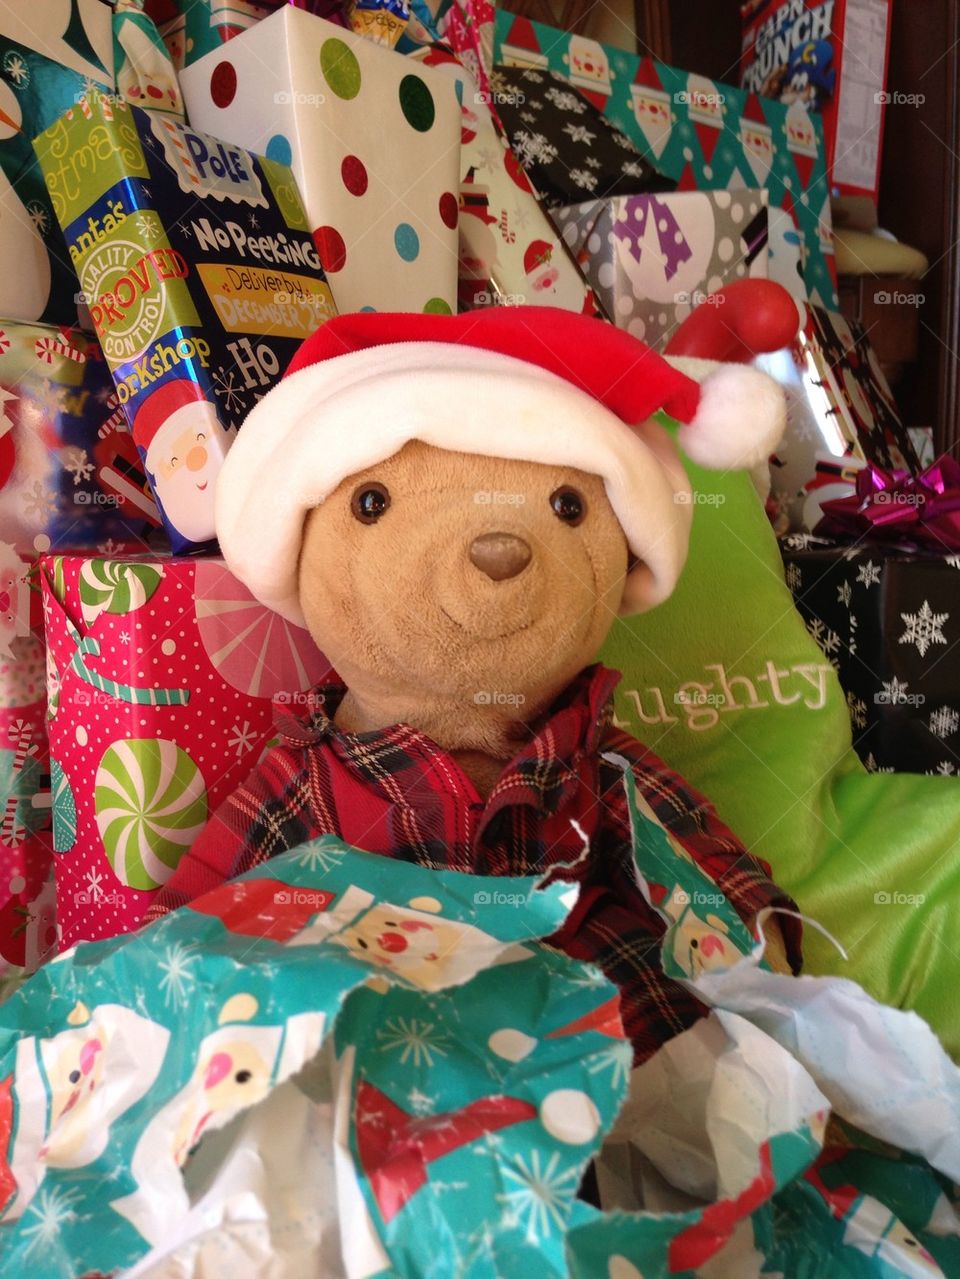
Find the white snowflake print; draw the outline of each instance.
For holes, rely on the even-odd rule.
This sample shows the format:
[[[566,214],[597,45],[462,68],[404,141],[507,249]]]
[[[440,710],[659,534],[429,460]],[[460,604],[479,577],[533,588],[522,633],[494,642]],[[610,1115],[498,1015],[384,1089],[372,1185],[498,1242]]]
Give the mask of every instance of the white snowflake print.
[[[57,508],[57,502],[56,495],[39,481],[35,481],[30,489],[23,495],[24,511],[27,516],[35,516],[42,519],[55,513]]]
[[[478,153],[479,167],[483,172],[494,172],[502,162],[503,151],[498,148],[496,149],[489,147],[481,149]]]
[[[155,226],[148,217],[141,215],[137,217],[135,224],[136,232],[142,240],[147,240],[154,236],[156,232]]]
[[[960,555],[951,556],[945,557],[945,563],[950,566],[956,569],[960,569]]]
[[[805,532],[798,532],[789,534],[783,538],[783,543],[788,549],[797,550],[803,550],[818,546],[825,543],[824,539],[819,538],[812,534]]]
[[[621,173],[626,176],[633,178],[642,179],[645,175],[644,167],[641,162],[636,160],[625,160],[621,166]]]
[[[875,773],[892,773],[895,771],[893,767],[883,767],[879,766],[873,753],[871,751],[864,762],[868,772]]]
[[[635,149],[631,141],[621,132],[614,130],[611,134],[612,141],[619,147],[624,150],[634,151]]]
[[[160,983],[160,989],[164,991],[165,1005],[180,1008],[185,1007],[188,997],[192,992],[196,979],[190,968],[201,957],[191,952],[193,947],[177,942],[166,947],[165,958],[157,965],[164,975]]]
[[[257,230],[260,226],[260,222],[255,213],[251,212],[248,219],[248,223],[251,229]]]
[[[587,103],[576,94],[571,92],[552,85],[543,95],[545,99],[550,101],[561,111],[578,115],[583,114],[587,109]]]
[[[121,631],[118,636],[121,643],[125,644],[129,644],[131,640],[131,636],[129,632],[125,631]]]
[[[297,864],[312,872],[321,872],[325,874],[334,869],[341,864],[345,856],[345,851],[332,842],[325,844],[323,838],[304,844],[296,859]]]
[[[927,770],[925,775],[932,776],[955,776],[957,771],[955,764],[946,760],[942,760],[937,766],[935,770]]]
[[[226,412],[231,413],[245,410],[245,401],[241,389],[238,384],[238,375],[236,370],[228,370],[221,366],[214,372],[213,381],[216,395],[223,399]]]
[[[418,1089],[414,1088],[408,1093],[408,1103],[413,1114],[420,1116],[431,1114],[436,1100]]]
[[[519,130],[514,133],[513,140],[513,149],[520,163],[524,165],[535,163],[548,164],[555,160],[558,153],[556,148],[542,133],[531,133],[525,130]]]
[[[520,113],[520,118],[527,124],[532,125],[536,124],[538,117],[533,111],[524,111]]]
[[[25,206],[34,228],[41,237],[46,235],[50,225],[50,219],[47,210],[37,202],[33,201]]]
[[[257,733],[252,729],[249,720],[244,720],[242,726],[238,720],[232,727],[233,736],[227,739],[227,746],[236,748],[236,755],[237,759],[252,749],[257,739]]]
[[[570,137],[573,142],[589,145],[593,143],[596,137],[595,133],[588,130],[585,125],[571,123],[567,123],[564,127],[564,132]]]
[[[94,465],[89,459],[86,450],[76,446],[69,446],[62,451],[61,458],[64,468],[73,478],[73,482],[75,486],[90,479],[94,471]]]
[[[3,61],[3,70],[18,88],[24,88],[30,81],[30,68],[22,56],[11,49],[5,55]]]
[[[400,1050],[400,1065],[411,1059],[415,1068],[424,1064],[428,1067],[434,1066],[434,1057],[446,1057],[450,1038],[448,1032],[437,1028],[435,1024],[399,1016],[387,1020],[383,1029],[377,1030],[377,1039],[381,1041],[380,1052]]]
[[[497,1196],[498,1200],[505,1205],[511,1224],[525,1225],[526,1242],[535,1244],[552,1233],[553,1228],[562,1229],[579,1185],[580,1171],[577,1166],[558,1173],[559,1153],[555,1151],[544,1165],[540,1151],[533,1150],[528,1164],[521,1156],[502,1168],[502,1175],[516,1183],[518,1188]]]
[[[602,164],[600,160],[593,156],[588,156],[585,160],[586,165],[594,169],[599,170],[602,168]]]
[[[846,696],[847,704],[849,709],[851,720],[855,728],[860,729],[864,729],[867,724],[867,709],[865,703],[854,694],[849,691]]]
[[[894,705],[906,704],[909,700],[908,695],[909,683],[894,676],[891,681],[882,681],[883,693],[879,695],[879,700]]]
[[[30,1256],[36,1248],[40,1248],[48,1252],[57,1244],[63,1226],[76,1221],[78,1216],[75,1207],[80,1191],[76,1188],[65,1189],[58,1186],[48,1189],[40,1187],[25,1216],[25,1221],[32,1222],[22,1228],[23,1237],[30,1239],[24,1254]]]
[[[925,600],[917,613],[900,613],[901,617],[907,628],[899,640],[899,644],[912,644],[917,648],[920,657],[924,657],[932,644],[946,645],[948,641],[943,633],[943,626],[951,616],[948,612],[935,613],[930,609],[929,601]]]
[[[86,875],[86,892],[92,898],[94,902],[98,902],[104,895],[103,885],[103,878],[102,873],[94,869],[90,869]]]
[[[931,713],[929,724],[930,732],[940,739],[944,739],[954,734],[960,726],[960,714],[952,707],[945,705]]]
[[[610,1070],[611,1076],[609,1081],[611,1089],[616,1090],[626,1083],[632,1066],[633,1051],[629,1042],[623,1041],[614,1044],[609,1048],[593,1055],[587,1062],[587,1069],[590,1074],[597,1074]]]
[[[597,186],[597,177],[593,172],[585,169],[573,169],[569,171],[569,177],[572,182],[583,190],[594,192]]]
[[[540,84],[544,83],[544,77],[538,72],[531,69],[527,69],[522,72],[522,78],[529,83]]]
[[[857,582],[868,588],[875,584],[879,584],[881,576],[881,566],[874,564],[872,560],[868,560],[865,564],[861,564],[857,573]]]
[[[849,581],[844,581],[837,589],[837,594],[838,602],[843,603],[848,609],[852,598],[852,588]]]
[[[834,657],[838,652],[842,643],[841,638],[838,633],[828,627],[818,618],[810,618],[807,623],[808,631],[828,657]]]
[[[97,545],[97,550],[100,555],[110,559],[122,549],[120,544],[116,543],[113,539],[108,539],[103,543]],[[126,639],[129,641],[129,634]]]
[[[859,558],[863,549],[856,546],[847,546],[842,552],[842,558],[848,562],[855,559]]]

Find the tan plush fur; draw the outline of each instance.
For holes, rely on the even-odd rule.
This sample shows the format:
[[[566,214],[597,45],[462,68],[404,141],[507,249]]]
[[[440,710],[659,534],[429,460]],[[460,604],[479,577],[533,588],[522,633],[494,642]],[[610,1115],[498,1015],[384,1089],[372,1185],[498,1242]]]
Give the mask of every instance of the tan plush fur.
[[[335,717],[341,730],[353,732],[378,730],[400,722],[412,725],[453,754],[483,796],[487,796],[503,767],[530,736],[539,717],[580,670],[594,659],[618,613],[628,562],[627,542],[598,477],[575,469],[457,453],[412,441],[393,457],[344,481],[307,519],[299,564],[299,598],[310,631],[349,689]],[[514,576],[495,581],[472,562],[469,549],[476,538],[500,532],[522,539],[532,551],[527,565]],[[372,483],[386,486],[391,505],[375,524],[362,524],[352,512],[352,496]],[[561,522],[550,505],[551,494],[563,485],[576,489],[585,498],[586,516],[576,527]],[[767,928],[776,967],[787,970],[776,923]]]

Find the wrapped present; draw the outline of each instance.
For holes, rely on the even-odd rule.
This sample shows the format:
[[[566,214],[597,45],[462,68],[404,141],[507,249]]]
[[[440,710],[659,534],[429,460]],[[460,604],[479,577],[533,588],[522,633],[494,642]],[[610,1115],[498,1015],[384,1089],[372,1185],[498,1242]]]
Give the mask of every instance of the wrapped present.
[[[411,11],[408,0],[346,0],[344,11],[351,30],[384,47],[394,49],[409,24]]]
[[[674,190],[677,182],[661,175],[624,134],[560,76],[553,72],[495,66],[491,79],[492,97],[511,148],[523,167],[536,193],[548,208],[578,203],[588,199]]]
[[[862,535],[853,543],[805,533],[786,534],[780,541],[787,582],[809,630],[837,670],[850,709],[854,747],[871,770],[960,775],[960,665],[954,656],[960,632],[960,608],[957,603],[960,548],[955,541],[936,550],[929,544],[900,542],[894,524],[887,540]],[[891,481],[890,489],[877,489],[880,511],[909,507],[918,494]],[[877,478],[875,467],[862,473]]]
[[[187,68],[180,79],[192,123],[243,145],[266,145],[266,153],[292,165],[337,307],[342,311],[376,310],[451,313],[456,305],[457,186],[459,175],[459,108],[451,81],[430,69],[301,10],[286,6],[230,42],[229,47]]]
[[[791,349],[760,356],[754,362],[782,384],[788,400],[788,426],[771,464],[771,500],[783,528],[812,531],[820,518],[822,502],[853,493],[857,472],[867,461],[889,469],[898,468],[916,472],[921,468],[912,441],[899,416],[893,396],[863,326],[835,312],[807,306],[805,324]]]
[[[4,322],[0,328],[0,538],[30,555],[38,550],[92,548],[110,541],[121,544],[137,543],[160,520],[139,456],[118,403],[114,384],[96,340],[79,330]]]
[[[264,17],[276,7],[277,0],[270,0],[266,3],[256,3],[252,0],[146,0],[145,12],[157,25],[177,71],[220,46],[224,42]]]
[[[144,12],[145,0],[115,0],[113,26],[117,92],[127,101],[144,109],[172,114],[183,120],[184,110],[175,68],[168,49],[160,36],[153,20]]]
[[[171,116],[144,112],[93,94],[35,140],[41,165],[134,441],[140,451],[174,550],[183,551],[212,541],[214,481],[239,424],[253,403],[279,380],[300,342],[335,310],[290,168],[200,133]]]
[[[456,54],[475,85],[489,100],[492,96],[489,75],[492,64],[495,11],[491,0],[455,0],[439,17],[438,30],[441,37]]]
[[[583,36],[561,31],[500,10],[496,13],[494,62],[555,72],[569,81],[632,140],[660,171],[677,181],[681,190],[768,188],[770,208],[783,208],[794,218],[802,241],[802,273],[807,296],[815,305],[838,306],[823,131],[820,119],[798,103],[790,105],[614,48]]]
[[[752,92],[818,113],[823,120],[829,177],[833,194],[877,198],[892,10],[892,0],[746,0],[741,5],[742,28],[741,85]]]
[[[57,856],[57,910],[65,945],[134,928],[141,922],[155,890],[171,875],[181,854],[199,833],[208,815],[246,778],[271,732],[271,696],[278,694],[308,702],[308,691],[329,669],[307,634],[254,601],[216,558],[97,559],[53,555],[40,561],[48,653],[48,732],[52,757],[53,841]]]
[[[437,47],[422,54],[425,62],[453,79],[462,112],[459,208],[458,304],[461,311],[492,305],[544,304],[589,314],[602,313],[602,307],[536,197],[519,162],[496,128],[488,96],[478,89],[455,55]]]
[[[674,331],[696,306],[716,304],[710,295],[727,284],[746,277],[765,278],[767,271],[767,192],[746,190],[739,192],[684,192],[634,195],[587,202],[553,210],[551,216],[586,277],[615,323],[660,350]]]
[[[98,0],[31,0],[27,3],[5,5],[0,13],[0,315],[23,321],[73,324],[77,323],[77,281],[63,252],[61,233],[30,140],[74,104],[91,82],[112,91],[114,81],[110,9]]]

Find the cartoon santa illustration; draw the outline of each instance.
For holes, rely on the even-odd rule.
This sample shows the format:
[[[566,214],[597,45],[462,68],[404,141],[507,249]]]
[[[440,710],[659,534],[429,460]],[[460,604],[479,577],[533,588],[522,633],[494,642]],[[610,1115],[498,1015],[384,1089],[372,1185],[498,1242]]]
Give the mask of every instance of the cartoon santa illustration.
[[[569,65],[569,82],[603,114],[612,91],[612,78],[607,55],[602,45],[595,40],[578,35],[571,35],[568,52],[563,59]]]
[[[772,167],[775,152],[771,127],[767,124],[760,99],[756,94],[750,93],[747,97],[740,122],[739,137],[746,157],[758,188],[766,186]]]
[[[214,498],[215,480],[232,441],[232,434],[219,423],[216,409],[196,383],[186,378],[179,378],[165,383],[149,394],[136,412],[133,424],[134,439],[144,454],[146,469],[155,494],[169,524],[185,542],[200,544],[214,539]]]
[[[631,87],[631,98],[635,118],[655,159],[660,159],[669,140],[672,126],[671,97],[664,89],[652,59],[644,58],[641,62]]]
[[[788,149],[792,156],[801,184],[801,189],[806,190],[810,184],[811,175],[819,153],[816,130],[810,115],[804,106],[796,102],[788,110],[785,124]]]
[[[553,260],[556,248],[545,240],[535,239],[526,248],[523,259],[523,268],[534,295],[532,301],[542,301],[545,296],[555,294],[560,272]]]

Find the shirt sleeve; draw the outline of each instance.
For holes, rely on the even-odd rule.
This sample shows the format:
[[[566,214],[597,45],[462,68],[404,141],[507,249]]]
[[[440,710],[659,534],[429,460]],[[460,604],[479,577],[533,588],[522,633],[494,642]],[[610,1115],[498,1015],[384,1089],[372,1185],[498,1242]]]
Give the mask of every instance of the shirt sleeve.
[[[183,855],[173,875],[151,903],[145,919],[148,923],[182,906],[275,855],[302,842],[305,829],[303,812],[306,801],[306,774],[301,751],[282,745],[272,749],[244,783],[217,808],[190,849]]]
[[[691,855],[697,864],[720,888],[745,922],[750,924],[761,909],[774,906],[797,912],[797,904],[773,879],[770,865],[749,851],[720,818],[712,804],[654,754],[631,737],[615,731],[604,742],[604,748],[624,757],[631,763],[637,786],[661,822]],[[799,918],[781,914],[775,917],[784,938],[788,961],[794,972],[799,972],[802,962],[802,928]],[[607,800],[623,807],[623,816],[627,824],[626,798],[621,784]]]

